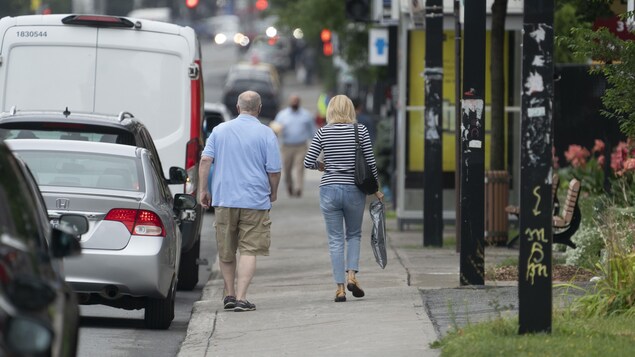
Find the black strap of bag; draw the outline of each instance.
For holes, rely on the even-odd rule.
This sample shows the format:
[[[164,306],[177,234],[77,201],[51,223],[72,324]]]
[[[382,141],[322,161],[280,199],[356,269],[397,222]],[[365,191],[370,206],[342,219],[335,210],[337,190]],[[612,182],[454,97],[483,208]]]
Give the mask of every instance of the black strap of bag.
[[[359,138],[358,129],[358,124],[354,123],[355,143],[356,143],[355,150],[355,174],[354,172],[356,186],[363,192],[368,195],[375,194],[378,190],[378,183],[374,176],[371,168],[366,161],[363,152]]]

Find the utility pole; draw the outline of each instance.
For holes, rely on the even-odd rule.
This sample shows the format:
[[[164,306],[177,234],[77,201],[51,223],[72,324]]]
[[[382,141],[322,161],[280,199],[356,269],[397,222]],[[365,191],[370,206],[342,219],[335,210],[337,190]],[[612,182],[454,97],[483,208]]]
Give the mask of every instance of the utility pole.
[[[425,110],[424,114],[425,126],[424,167],[424,235],[423,240],[424,246],[443,246],[443,211],[442,132],[441,128],[442,104],[443,58],[442,54],[443,46],[443,5],[442,0],[426,0],[426,32],[424,77],[425,81]]]
[[[484,110],[485,88],[485,50],[486,0],[470,0],[465,2],[463,77],[463,86],[461,130],[461,203],[460,210],[461,224],[460,285],[484,285],[484,173],[485,125]]]
[[[522,64],[521,137],[520,196],[521,209],[519,217],[520,241],[518,286],[519,308],[519,333],[551,332],[552,318],[552,220],[553,208],[552,185],[552,146],[553,142],[552,127],[553,80],[554,0],[536,0],[524,2]]]
[[[460,192],[460,187],[461,179],[460,175],[461,167],[461,107],[459,103],[461,96],[461,29],[460,16],[461,0],[454,0],[454,10],[455,54],[455,98],[454,102],[455,106],[455,180],[454,188],[455,194],[455,219],[456,253],[460,252],[461,223],[460,208],[461,197]]]

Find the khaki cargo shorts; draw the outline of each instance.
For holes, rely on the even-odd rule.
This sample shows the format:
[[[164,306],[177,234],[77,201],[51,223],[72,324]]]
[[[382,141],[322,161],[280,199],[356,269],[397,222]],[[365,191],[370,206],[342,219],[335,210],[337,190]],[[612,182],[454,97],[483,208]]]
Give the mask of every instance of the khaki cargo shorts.
[[[271,241],[270,236],[271,221],[269,215],[269,210],[260,210],[236,208],[219,207],[215,207],[215,214],[216,220],[214,224],[216,233],[217,248],[220,260],[224,262],[234,262],[237,250],[243,255],[260,256],[268,256]]]

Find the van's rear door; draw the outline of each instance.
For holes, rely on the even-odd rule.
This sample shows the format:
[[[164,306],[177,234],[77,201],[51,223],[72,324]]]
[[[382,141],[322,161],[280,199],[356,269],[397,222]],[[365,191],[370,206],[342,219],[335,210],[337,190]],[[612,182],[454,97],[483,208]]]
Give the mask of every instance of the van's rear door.
[[[93,27],[63,26],[60,17],[51,15],[51,19],[40,16],[29,16],[18,18],[6,18],[3,22],[3,38],[0,54],[4,60],[0,65],[0,109],[6,111],[16,105],[18,109],[63,111],[65,106],[74,111],[94,111],[96,50],[95,43],[98,29]]]
[[[185,58],[192,52],[183,36],[176,34],[139,30],[105,29],[99,31],[98,37],[95,111],[100,112],[117,112],[123,110],[131,112],[144,123],[150,132],[160,156],[166,177],[170,166],[184,167],[185,155],[185,145],[190,134],[189,122],[190,112],[188,67],[192,62],[192,58]]]

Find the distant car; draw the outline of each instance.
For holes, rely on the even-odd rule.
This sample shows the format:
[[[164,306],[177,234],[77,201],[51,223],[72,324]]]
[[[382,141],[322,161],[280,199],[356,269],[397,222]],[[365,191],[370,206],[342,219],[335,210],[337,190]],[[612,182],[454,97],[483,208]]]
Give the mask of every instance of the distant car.
[[[45,205],[35,182],[26,165],[15,157],[4,143],[0,141],[0,214],[0,356],[75,356],[77,348],[79,312],[76,296],[64,279],[61,258],[81,254],[78,237],[88,230],[88,222],[86,217],[75,215],[60,215],[60,226],[53,228],[49,222]]]
[[[177,194],[173,198],[160,170],[151,158],[152,153],[145,148],[107,143],[37,139],[5,140],[15,154],[25,161],[33,173],[41,191],[52,223],[57,224],[61,216],[68,213],[82,214],[88,217],[90,228],[81,238],[83,256],[65,262],[66,280],[78,294],[80,304],[101,304],[124,309],[145,309],[144,318],[145,326],[154,329],[167,329],[174,317],[174,304],[181,247],[181,236],[179,225],[183,212],[196,204],[195,198],[188,194]],[[186,171],[176,166],[169,169],[171,182],[185,182]]]
[[[258,36],[252,41],[248,50],[244,56],[244,60],[251,62],[258,62],[272,64],[280,73],[289,70],[292,66],[292,60],[293,50],[291,41],[287,37],[281,36],[270,37],[264,36]]]
[[[234,15],[218,15],[206,19],[205,23],[212,34],[214,43],[218,45],[239,45],[244,46],[249,43],[244,43],[245,37],[240,31],[240,20],[238,16]]]
[[[277,70],[271,65],[261,63],[261,64],[240,63],[231,67],[227,76],[226,82],[222,92],[222,101],[232,113],[234,116],[238,115],[236,107],[237,99],[240,94],[247,90],[253,90],[260,94],[262,101],[262,108],[259,119],[272,120],[279,110],[281,99],[281,88]]]
[[[64,112],[20,111],[16,110],[6,113],[0,113],[0,138],[7,139],[22,139],[29,138],[107,142],[146,148],[152,153],[150,157],[156,166],[163,172],[162,164],[153,139],[145,125],[128,112],[122,112],[118,115],[104,115],[89,113],[70,112],[67,108]],[[188,211],[189,220],[183,220],[180,227],[182,235],[182,253],[178,287],[181,290],[191,290],[197,285],[199,273],[198,261],[200,253],[200,230],[202,219],[200,214],[202,211],[199,204],[195,209]],[[164,180],[169,184],[175,184],[168,179]]]

